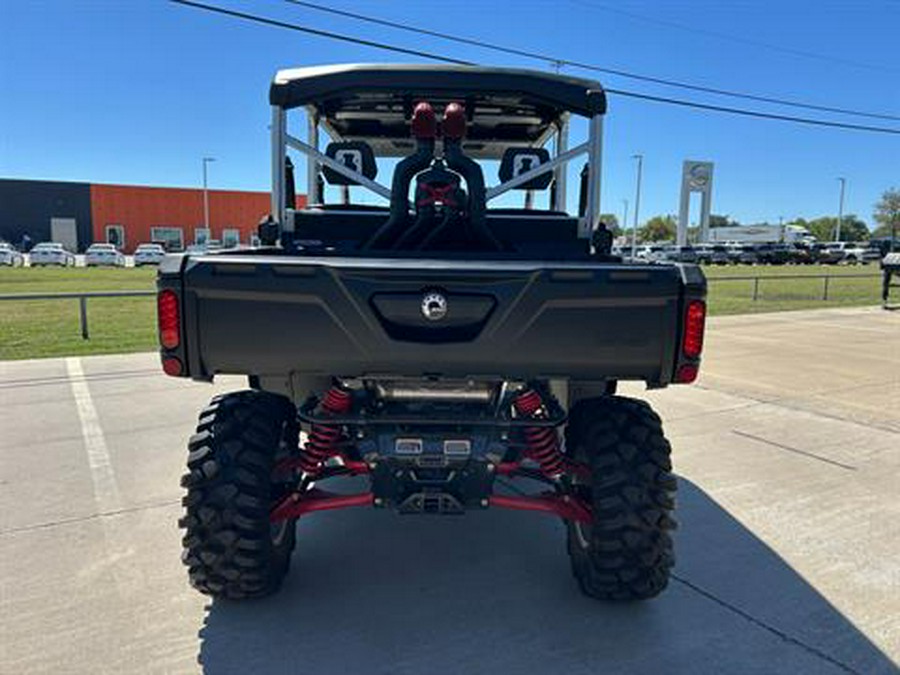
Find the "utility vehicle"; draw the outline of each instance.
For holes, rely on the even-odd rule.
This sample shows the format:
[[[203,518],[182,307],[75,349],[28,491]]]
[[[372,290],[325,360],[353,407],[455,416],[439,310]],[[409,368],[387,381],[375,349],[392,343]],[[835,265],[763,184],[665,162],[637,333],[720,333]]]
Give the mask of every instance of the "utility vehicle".
[[[485,509],[519,509],[553,515],[565,524],[573,574],[586,595],[609,600],[650,599],[665,588],[673,561],[672,516],[675,481],[660,419],[645,402],[615,395],[618,381],[634,380],[655,388],[696,379],[703,345],[706,281],[697,265],[624,261],[610,254],[612,237],[600,221],[600,171],[605,93],[595,81],[515,69],[411,65],[352,65],[281,70],[271,84],[272,212],[259,223],[260,248],[167,256],[158,273],[158,305],[162,366],[168,375],[209,382],[219,374],[247,375],[248,389],[213,398],[188,445],[183,556],[193,586],[217,598],[246,598],[274,592],[288,570],[297,519],[316,511],[354,507],[392,508],[402,514],[455,515]],[[296,210],[294,164],[288,152],[305,155],[307,206]],[[366,487],[357,493],[327,491],[323,485],[350,476]],[[500,485],[518,477],[543,487],[512,493]],[[365,189],[387,202],[351,201],[351,189]],[[386,185],[377,181],[382,159],[396,160]],[[305,111],[305,126],[288,127],[288,112]],[[578,126],[586,140],[570,148],[569,126]]]

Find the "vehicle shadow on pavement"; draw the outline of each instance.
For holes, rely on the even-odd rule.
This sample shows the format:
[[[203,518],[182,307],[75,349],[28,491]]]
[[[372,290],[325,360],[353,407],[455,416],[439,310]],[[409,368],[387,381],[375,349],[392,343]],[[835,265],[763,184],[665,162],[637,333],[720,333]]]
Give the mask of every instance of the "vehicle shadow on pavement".
[[[678,563],[671,587],[656,601],[627,605],[598,603],[582,596],[569,572],[562,525],[556,520],[535,514],[494,511],[453,518],[403,517],[387,512],[364,510],[315,514],[299,524],[298,543],[291,572],[279,594],[259,601],[211,603],[201,630],[199,661],[207,673],[265,673],[298,672],[338,674],[489,673],[564,673],[568,675],[610,673],[896,673],[896,665],[782,559],[699,488],[682,477],[679,495]]]

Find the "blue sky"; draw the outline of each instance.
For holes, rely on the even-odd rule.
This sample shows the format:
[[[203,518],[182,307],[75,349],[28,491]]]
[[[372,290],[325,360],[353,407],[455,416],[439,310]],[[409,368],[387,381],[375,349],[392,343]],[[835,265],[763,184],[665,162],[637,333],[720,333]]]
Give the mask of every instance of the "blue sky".
[[[210,168],[210,186],[231,189],[268,189],[267,86],[276,68],[337,62],[395,62],[411,58],[240,21],[156,0],[42,2],[0,0],[0,176],[179,186],[199,185],[204,154],[218,158]],[[759,94],[900,115],[900,50],[897,45],[900,16],[899,0],[668,1],[558,0],[404,2],[328,0],[332,6],[614,68]],[[682,159],[710,159],[716,163],[713,210],[749,222],[836,213],[839,175],[848,177],[845,213],[854,212],[871,222],[872,205],[886,187],[900,186],[900,137],[737,118],[612,97],[606,124],[603,208],[621,214],[623,199],[634,200],[634,152],[645,154],[641,216],[676,212]],[[333,17],[277,1],[210,0],[213,4],[488,64],[545,68],[549,65]],[[599,78],[607,86],[790,114],[799,112],[711,97],[566,68],[563,72]],[[819,117],[867,123],[830,114]]]

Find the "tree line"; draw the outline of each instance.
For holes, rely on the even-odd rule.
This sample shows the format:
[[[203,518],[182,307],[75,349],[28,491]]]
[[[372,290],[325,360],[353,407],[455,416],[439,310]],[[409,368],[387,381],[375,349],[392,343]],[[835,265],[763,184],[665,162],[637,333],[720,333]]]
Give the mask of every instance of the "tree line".
[[[897,237],[900,226],[900,189],[892,188],[885,191],[879,201],[875,204],[873,218],[877,224],[874,230],[870,231],[868,225],[855,214],[844,214],[841,224],[840,241],[863,241],[872,239]],[[654,215],[638,228],[637,235],[641,241],[670,241],[675,239],[678,219],[673,215]],[[834,239],[838,220],[838,216],[823,216],[809,220],[797,218],[784,224],[806,227],[819,241],[830,241]],[[601,219],[615,236],[626,235],[630,237],[632,228],[623,228],[615,214],[601,214]],[[736,226],[742,224],[726,215],[710,214],[710,228]],[[698,228],[689,228],[689,233],[692,237],[696,236]],[[771,226],[770,222],[755,225]]]

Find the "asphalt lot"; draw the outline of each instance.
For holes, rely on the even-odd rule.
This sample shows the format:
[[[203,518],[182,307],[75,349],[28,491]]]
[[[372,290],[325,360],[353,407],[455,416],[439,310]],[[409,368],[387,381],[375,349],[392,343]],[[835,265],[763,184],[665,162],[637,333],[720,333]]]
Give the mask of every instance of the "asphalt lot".
[[[665,420],[680,478],[678,562],[672,587],[658,600],[638,605],[604,605],[582,597],[569,575],[562,526],[548,517],[498,510],[455,518],[404,517],[368,509],[314,514],[301,521],[293,569],[280,594],[258,602],[213,604],[189,588],[180,560],[179,501],[185,442],[199,410],[215,392],[243,387],[241,380],[224,378],[213,387],[164,378],[153,354],[0,362],[0,673],[394,673],[792,673],[896,673],[900,652],[900,502],[896,485],[900,456],[900,313],[856,308],[717,318],[710,323],[703,376],[698,385],[646,393]]]

